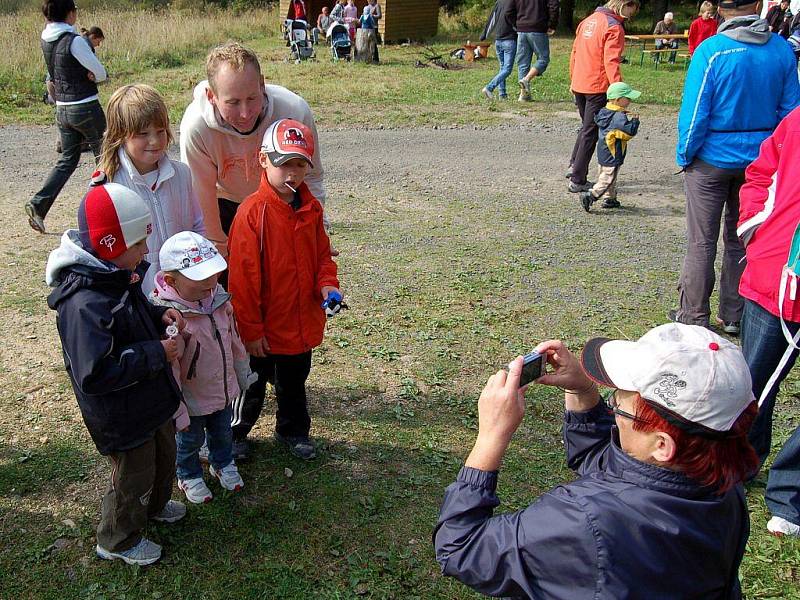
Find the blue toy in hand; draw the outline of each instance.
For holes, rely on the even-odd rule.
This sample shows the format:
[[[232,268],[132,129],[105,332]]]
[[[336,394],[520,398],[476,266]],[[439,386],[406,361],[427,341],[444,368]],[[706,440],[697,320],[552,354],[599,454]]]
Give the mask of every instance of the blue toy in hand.
[[[342,299],[342,295],[337,291],[331,291],[323,302],[321,306],[325,311],[327,317],[331,318],[343,309],[349,309],[349,307]]]

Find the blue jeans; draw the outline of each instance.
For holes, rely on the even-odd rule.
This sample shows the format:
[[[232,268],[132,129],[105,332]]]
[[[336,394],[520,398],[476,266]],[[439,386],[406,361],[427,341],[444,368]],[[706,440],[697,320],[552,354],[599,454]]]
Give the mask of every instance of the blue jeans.
[[[516,52],[516,48],[517,44],[516,39],[509,39],[507,40],[496,40],[495,45],[497,57],[500,64],[500,69],[498,73],[485,88],[491,92],[496,88],[499,88],[499,93],[501,97],[507,96],[506,85],[506,79],[512,73]]]
[[[100,154],[103,135],[106,127],[106,120],[99,100],[76,105],[58,105],[56,111],[56,117],[62,145],[62,154],[40,190],[30,200],[38,215],[44,219],[64,186],[79,164],[82,144],[85,140],[89,144],[97,161]]]
[[[537,59],[534,66],[538,72],[538,75],[542,75],[546,69],[550,61],[549,37],[546,33],[530,32],[519,32],[517,35],[517,54],[519,79],[523,79],[528,73],[530,69],[533,55],[535,53]]]
[[[232,463],[232,433],[231,424],[232,410],[230,405],[224,409],[207,415],[190,417],[190,424],[187,431],[179,431],[176,435],[177,448],[176,467],[177,478],[183,480],[203,477],[203,471],[199,459],[198,452],[204,441],[207,440],[209,449],[209,463],[218,471]]]
[[[779,318],[752,301],[746,299],[741,328],[742,350],[751,373],[754,395],[758,399],[788,346],[782,331]],[[779,451],[770,470],[765,498],[767,506],[772,513],[800,526],[800,427],[798,427]],[[749,435],[750,441],[757,453],[762,464],[770,452],[772,428],[772,417],[779,384],[785,379],[795,362],[799,353],[795,350],[780,375],[776,383],[760,408]],[[800,327],[800,323],[786,322],[793,336]]]

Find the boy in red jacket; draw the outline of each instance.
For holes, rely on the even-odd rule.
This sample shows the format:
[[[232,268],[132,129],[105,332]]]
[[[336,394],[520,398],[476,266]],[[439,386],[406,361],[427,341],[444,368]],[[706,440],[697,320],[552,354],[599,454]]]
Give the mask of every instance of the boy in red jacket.
[[[690,56],[694,53],[695,49],[706,39],[716,34],[719,23],[716,18],[716,8],[710,1],[704,1],[700,6],[699,14],[698,18],[691,23],[688,36],[688,52]]]
[[[317,455],[309,438],[310,418],[307,408],[305,385],[311,366],[311,350],[322,342],[326,319],[322,304],[332,292],[338,293],[337,267],[330,255],[330,243],[323,226],[323,208],[304,182],[305,176],[313,166],[314,142],[312,131],[300,121],[283,119],[272,124],[265,133],[258,161],[265,170],[258,190],[242,203],[232,224],[229,239],[229,286],[241,336],[251,357],[251,368],[260,376],[243,397],[234,402],[232,423],[235,452],[238,456],[246,453],[246,436],[255,424],[263,406],[267,382],[274,384],[277,401],[275,439],[287,446],[294,455],[309,461]]]

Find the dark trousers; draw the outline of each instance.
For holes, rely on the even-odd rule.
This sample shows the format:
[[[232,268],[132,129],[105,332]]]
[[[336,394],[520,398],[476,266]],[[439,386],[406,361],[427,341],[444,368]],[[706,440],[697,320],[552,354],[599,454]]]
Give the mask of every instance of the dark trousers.
[[[684,180],[686,197],[687,249],[679,282],[680,307],[676,319],[682,323],[708,326],[710,319],[710,298],[716,280],[715,265],[719,235],[724,212],[723,244],[724,250],[720,278],[719,318],[727,322],[740,322],[744,304],[738,292],[739,282],[744,269],[743,259],[745,252],[736,232],[739,209],[739,190],[744,182],[744,170],[724,169],[713,166],[696,158],[685,170]]]
[[[285,437],[308,437],[311,422],[307,407],[305,383],[310,372],[312,352],[295,355],[268,355],[264,357],[250,357],[250,367],[260,377],[247,391],[234,401],[232,426],[234,441],[246,438],[260,415],[264,404],[267,382],[274,386],[277,403],[276,418],[276,432]]]
[[[106,127],[106,119],[99,101],[94,101],[83,104],[57,106],[56,115],[61,141],[62,153],[58,161],[48,176],[43,186],[30,201],[38,215],[44,219],[61,191],[79,164],[83,142],[88,142],[97,161],[101,151],[102,138]]]
[[[170,419],[155,432],[152,438],[139,447],[109,455],[112,471],[110,484],[103,498],[101,508],[101,518],[97,531],[97,543],[103,548],[112,552],[124,551],[138,544],[148,520],[161,512],[169,501],[175,476],[176,448],[174,421]]]
[[[746,299],[741,330],[742,350],[751,374],[754,394],[759,399],[788,346],[781,327],[779,318],[752,301]],[[765,501],[771,513],[800,526],[800,427],[796,427],[776,455],[769,473]],[[799,353],[794,349],[774,385],[761,406],[749,434],[749,440],[758,454],[762,465],[770,452],[771,446],[773,412],[779,387],[791,370]],[[799,323],[787,322],[790,333],[794,336],[800,327]]]
[[[597,94],[588,94],[574,93],[575,101],[582,123],[571,155],[570,164],[572,171],[571,182],[578,184],[586,184],[588,171],[596,146],[598,134],[598,127],[594,120],[598,111],[605,106],[607,99],[605,93]]]
[[[240,204],[224,198],[218,198],[218,203],[221,227],[224,233],[228,235],[233,221]],[[219,282],[227,291],[228,277],[228,272],[226,269],[219,277]]]

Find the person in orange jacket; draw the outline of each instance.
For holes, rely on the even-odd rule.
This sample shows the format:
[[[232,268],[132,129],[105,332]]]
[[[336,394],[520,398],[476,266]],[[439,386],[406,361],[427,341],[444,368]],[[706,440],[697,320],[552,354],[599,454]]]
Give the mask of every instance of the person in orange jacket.
[[[573,149],[567,174],[569,192],[576,193],[588,191],[593,185],[587,181],[588,170],[597,141],[597,126],[594,120],[596,113],[606,105],[606,91],[611,83],[622,81],[620,66],[624,50],[625,35],[623,24],[625,20],[633,17],[639,10],[639,0],[610,0],[603,6],[598,8],[578,25],[570,59],[570,86],[582,123]]]
[[[330,294],[341,294],[338,289],[337,267],[330,255],[330,243],[323,225],[323,208],[303,181],[312,165],[315,143],[311,129],[301,122],[291,119],[282,119],[272,124],[265,133],[258,160],[265,170],[258,190],[243,202],[236,214],[229,235],[229,286],[241,337],[251,358],[251,368],[259,377],[243,396],[234,401],[232,424],[234,443],[239,445],[239,456],[247,453],[246,438],[259,416],[263,406],[267,381],[274,386],[277,400],[275,439],[286,445],[295,456],[308,461],[316,456],[315,447],[309,438],[310,418],[307,407],[305,383],[310,371],[312,349],[322,343],[326,320],[323,304]]]

